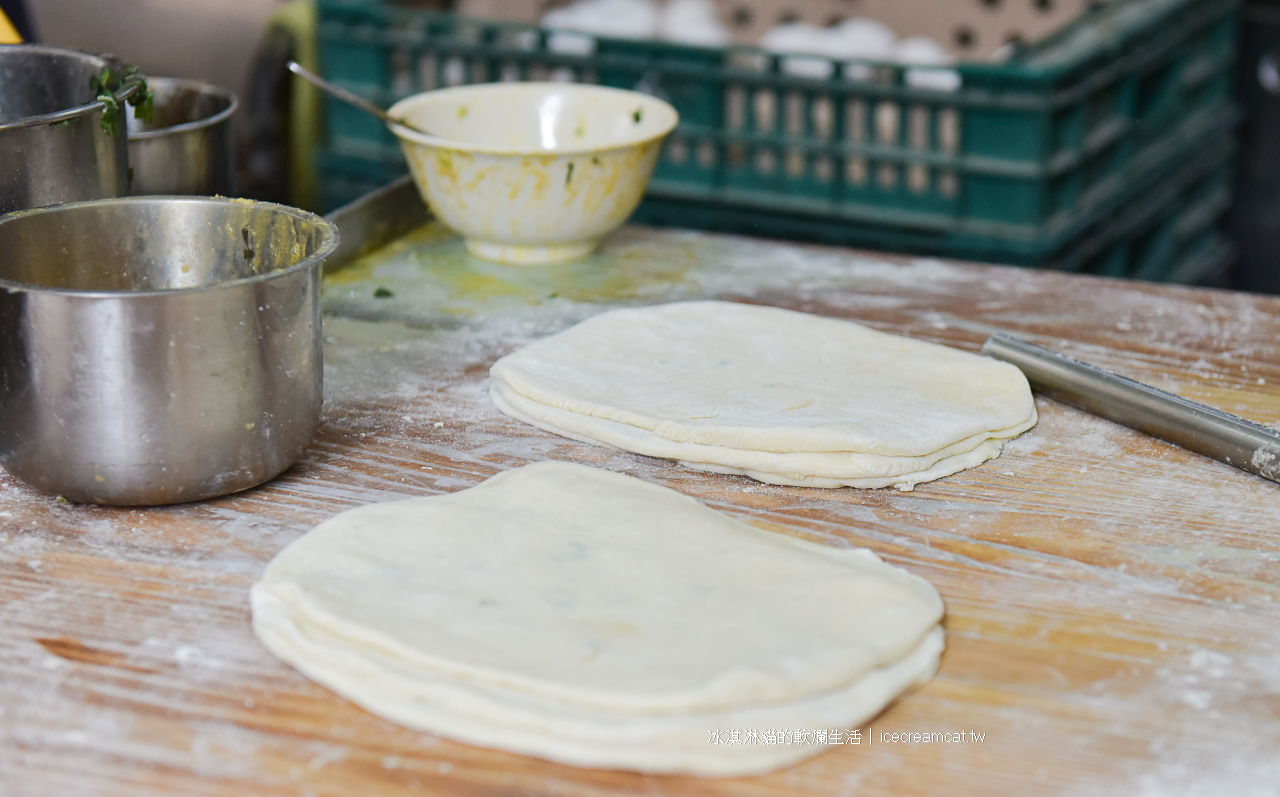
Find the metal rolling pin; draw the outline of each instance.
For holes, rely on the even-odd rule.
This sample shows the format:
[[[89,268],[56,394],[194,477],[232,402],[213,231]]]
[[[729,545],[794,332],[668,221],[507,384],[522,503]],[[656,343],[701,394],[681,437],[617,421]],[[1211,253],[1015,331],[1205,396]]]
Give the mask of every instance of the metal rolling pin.
[[[1209,406],[1152,387],[1004,334],[995,334],[982,346],[982,353],[1017,366],[1026,376],[1032,387],[1042,394],[1091,413],[1276,482],[1280,482],[1280,432]]]

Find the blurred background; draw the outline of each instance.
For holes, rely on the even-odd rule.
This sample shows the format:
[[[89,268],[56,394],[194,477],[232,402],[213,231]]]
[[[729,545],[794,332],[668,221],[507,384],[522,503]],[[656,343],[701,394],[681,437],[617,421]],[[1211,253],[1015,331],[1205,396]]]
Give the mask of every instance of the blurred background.
[[[285,0],[62,0],[25,0],[41,42],[96,52],[110,52],[135,64],[149,74],[209,81],[244,96],[256,49],[260,46],[267,19]]]
[[[319,62],[314,15],[296,13],[305,3],[271,0],[3,0],[27,13],[40,42],[98,52],[109,52],[138,65],[146,74],[204,80],[234,91],[242,99],[237,124],[238,182],[242,194],[326,211],[396,173],[395,163],[383,170],[382,162],[395,155],[379,154],[357,180],[349,177],[361,151],[335,149],[326,128],[342,118],[298,103],[297,89],[281,70],[289,57]],[[1280,121],[1280,3],[1273,0],[1221,1],[1236,13],[1230,48],[1218,48],[1235,59],[1232,74],[1234,105],[1220,113],[1237,144],[1230,172],[1228,209],[1216,208],[1213,222],[1222,239],[1215,262],[1178,281],[1280,294]],[[823,52],[821,42],[804,40],[802,26],[832,28],[853,13],[891,21],[901,35],[919,34],[937,45],[917,63],[944,66],[954,59],[997,61],[1026,40],[1035,38],[1098,5],[1090,0],[959,0],[933,3],[932,13],[919,14],[920,5],[881,0],[745,0],[728,8],[721,2],[719,21],[699,22],[696,11],[677,26],[695,43],[759,43],[765,46],[774,34],[779,52]],[[453,10],[473,19],[502,19],[533,24],[556,7],[566,25],[578,24],[558,0],[422,0],[394,4],[418,9]],[[801,226],[756,228],[727,208],[669,205],[668,217],[703,218],[704,228],[840,243],[829,230]],[[600,35],[628,35],[624,0],[617,0]],[[1087,266],[1098,273],[1164,279],[1168,274],[1149,275],[1132,263]],[[1126,256],[1136,261],[1138,248],[1165,245],[1136,234]],[[803,59],[789,59],[778,67],[803,76]],[[997,246],[987,258],[957,250],[956,256],[1003,261]],[[662,213],[651,209],[645,223],[662,223]],[[1199,64],[1187,63],[1183,82]],[[374,98],[386,103],[391,86]],[[937,136],[943,137],[944,120],[939,116]],[[593,21],[585,20],[580,29],[592,30]],[[999,12],[1002,28],[989,20]],[[888,237],[883,248],[897,248]],[[947,187],[941,174],[938,191]]]

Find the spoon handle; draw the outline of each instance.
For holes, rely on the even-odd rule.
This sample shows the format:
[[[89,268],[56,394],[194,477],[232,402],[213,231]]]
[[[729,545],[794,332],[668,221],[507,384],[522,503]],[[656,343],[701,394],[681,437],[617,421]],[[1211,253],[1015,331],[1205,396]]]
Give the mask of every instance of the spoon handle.
[[[425,135],[431,134],[403,120],[393,117],[381,108],[365,99],[337,85],[318,76],[295,61],[290,60],[287,65],[290,71],[303,78],[331,96],[337,99],[376,116],[389,124],[395,124]]]

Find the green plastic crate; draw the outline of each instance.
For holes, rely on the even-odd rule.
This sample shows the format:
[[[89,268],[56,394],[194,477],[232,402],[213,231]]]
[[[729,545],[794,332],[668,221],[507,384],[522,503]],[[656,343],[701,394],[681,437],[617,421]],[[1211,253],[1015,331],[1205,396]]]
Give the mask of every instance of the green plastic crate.
[[[710,231],[751,234],[845,246],[878,248],[920,255],[944,255],[951,258],[1146,280],[1192,283],[1221,274],[1234,258],[1235,250],[1220,232],[1220,220],[1231,205],[1234,145],[1230,139],[1220,139],[1181,164],[1177,169],[1145,184],[1125,201],[1114,203],[1077,234],[1056,246],[1019,251],[1001,240],[973,241],[941,251],[940,241],[906,230],[833,224],[822,218],[783,214],[765,217],[759,212],[665,199],[651,199],[642,206],[635,221],[641,223],[705,229]]]
[[[667,144],[637,220],[660,224],[678,217],[682,224],[776,237],[798,237],[905,251],[1055,267],[1063,251],[1090,236],[1120,208],[1226,136],[1235,120],[1230,84],[1239,11],[1237,0],[1115,0],[1002,64],[959,64],[960,86],[954,92],[915,88],[909,67],[827,62],[825,80],[789,74],[787,57],[747,48],[721,49],[587,37],[588,54],[553,50],[553,34],[533,27],[486,22],[404,8],[378,0],[319,0],[318,44],[325,76],[384,106],[421,90],[472,82],[537,79],[574,80],[649,91],[675,104],[682,122]],[[332,203],[351,198],[343,192],[404,172],[398,144],[379,121],[337,103],[327,103],[328,142],[320,166]],[[804,56],[811,68],[825,59]]]

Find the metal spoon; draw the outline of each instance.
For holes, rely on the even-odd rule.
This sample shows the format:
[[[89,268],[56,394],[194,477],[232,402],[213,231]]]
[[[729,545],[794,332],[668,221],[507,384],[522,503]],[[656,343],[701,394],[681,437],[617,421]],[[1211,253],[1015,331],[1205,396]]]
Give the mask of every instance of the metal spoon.
[[[332,97],[373,115],[390,124],[394,124],[424,135],[433,136],[433,134],[421,128],[402,119],[395,118],[379,107],[359,96],[339,86],[320,77],[291,59],[287,64],[290,71],[308,81]]]

